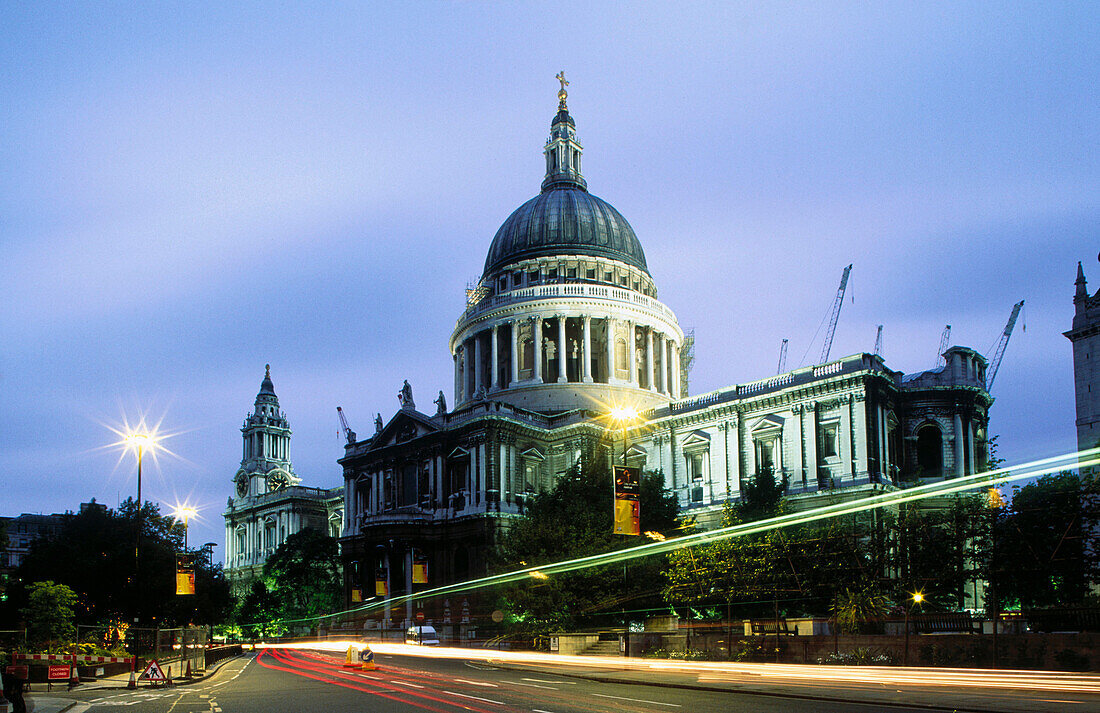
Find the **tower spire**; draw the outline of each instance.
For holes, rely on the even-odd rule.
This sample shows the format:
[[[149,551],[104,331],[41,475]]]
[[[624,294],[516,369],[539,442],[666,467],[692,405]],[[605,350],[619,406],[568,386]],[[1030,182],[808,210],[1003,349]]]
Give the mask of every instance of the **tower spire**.
[[[1082,302],[1087,301],[1088,297],[1087,284],[1083,271],[1082,263],[1079,260],[1078,264],[1077,277],[1075,282],[1076,290],[1074,300],[1075,304]]]
[[[569,83],[563,70],[555,76],[561,85],[558,94],[558,109],[551,125],[551,133],[544,148],[544,154],[546,158],[546,173],[541,188],[543,192],[554,189],[574,189],[587,190],[586,183],[580,171],[580,161],[583,148],[576,140],[575,123],[568,111],[567,102],[568,93],[566,89]]]

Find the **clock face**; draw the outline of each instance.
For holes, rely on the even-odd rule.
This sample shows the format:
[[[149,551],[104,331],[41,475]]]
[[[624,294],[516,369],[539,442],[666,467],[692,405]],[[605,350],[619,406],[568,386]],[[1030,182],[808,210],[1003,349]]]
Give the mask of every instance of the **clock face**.
[[[247,495],[249,487],[247,474],[239,473],[236,479],[236,490],[239,497],[244,497]]]
[[[278,490],[288,485],[288,479],[286,474],[279,471],[276,471],[268,476],[267,481],[268,491],[271,492]]]

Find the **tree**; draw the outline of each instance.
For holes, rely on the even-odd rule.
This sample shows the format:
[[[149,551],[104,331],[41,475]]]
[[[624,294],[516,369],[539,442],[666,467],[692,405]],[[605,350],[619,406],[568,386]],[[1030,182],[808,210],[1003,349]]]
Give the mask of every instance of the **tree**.
[[[183,526],[169,517],[161,516],[158,506],[147,502],[142,507],[139,569],[135,580],[134,544],[138,521],[136,503],[129,498],[117,510],[95,507],[67,515],[55,539],[37,540],[15,574],[16,581],[10,588],[15,608],[26,605],[29,592],[24,583],[48,580],[68,585],[79,596],[75,608],[76,621],[81,624],[103,624],[109,621],[132,621],[136,616],[143,626],[158,625],[171,626],[192,623],[219,623],[227,615],[230,602],[227,584],[220,567],[201,558],[196,564],[196,596],[175,595],[175,556],[182,548]]]
[[[28,604],[20,611],[27,625],[28,639],[32,646],[41,647],[54,651],[72,644],[76,637],[73,608],[77,601],[77,594],[68,586],[50,581],[32,583],[28,589]]]
[[[306,528],[289,536],[266,561],[264,567],[264,576],[270,585],[270,591],[279,605],[279,614],[286,619],[303,619],[334,611],[342,598],[341,572],[338,547],[335,538],[326,535],[313,528]]]
[[[1095,544],[1097,528],[1100,524],[1100,493],[1096,479],[1071,472],[1045,476],[1013,491],[1010,507],[996,518],[991,541],[991,574],[994,578],[997,597],[1006,604],[1027,607],[1043,607],[1080,604],[1085,600],[1091,585],[1100,580],[1100,552]]]
[[[638,538],[613,534],[613,499],[610,470],[605,462],[590,455],[557,481],[552,489],[536,496],[528,505],[524,516],[513,521],[509,530],[503,536],[494,567],[504,571],[593,555],[640,544]],[[513,630],[537,633],[566,630],[587,622],[620,621],[626,613],[660,606],[659,574],[664,557],[652,557],[621,564],[597,566],[506,587],[502,593],[502,608],[508,613]],[[639,501],[642,532],[670,533],[677,529],[678,500],[664,489],[663,476],[658,472],[645,472],[641,478]]]

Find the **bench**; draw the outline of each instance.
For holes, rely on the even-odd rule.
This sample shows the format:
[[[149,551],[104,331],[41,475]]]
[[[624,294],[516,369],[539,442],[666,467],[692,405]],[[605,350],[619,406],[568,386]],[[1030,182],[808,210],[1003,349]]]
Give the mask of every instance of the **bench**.
[[[751,620],[750,624],[752,635],[797,635],[797,626],[793,623],[789,623],[784,619],[766,619],[764,620]]]
[[[975,621],[969,612],[952,612],[950,613],[924,613],[910,616],[910,621],[914,631],[919,634],[954,633],[977,633],[980,623]]]

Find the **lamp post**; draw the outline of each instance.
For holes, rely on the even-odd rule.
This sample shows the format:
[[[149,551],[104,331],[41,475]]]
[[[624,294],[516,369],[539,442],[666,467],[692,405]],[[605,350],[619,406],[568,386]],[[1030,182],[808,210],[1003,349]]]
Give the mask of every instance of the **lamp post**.
[[[903,660],[903,665],[909,666],[909,647],[910,625],[910,604],[920,605],[924,599],[923,593],[919,591],[914,593],[906,599],[905,614],[905,630]]]
[[[139,561],[140,537],[143,523],[142,504],[142,475],[143,457],[146,450],[154,451],[158,441],[155,436],[144,431],[133,431],[125,434],[123,442],[128,449],[133,449],[137,456],[137,484],[136,521],[134,549],[134,579],[135,587],[138,587],[140,570]]]
[[[623,456],[622,461],[623,467],[627,465],[627,425],[638,418],[638,413],[636,409],[630,406],[617,406],[612,409],[610,414],[612,419],[619,424],[622,430],[623,442]]]
[[[184,525],[184,545],[183,549],[185,553],[188,551],[188,526],[190,518],[197,515],[197,510],[191,506],[185,505],[177,505],[173,513],[173,517],[178,521],[182,521]]]

